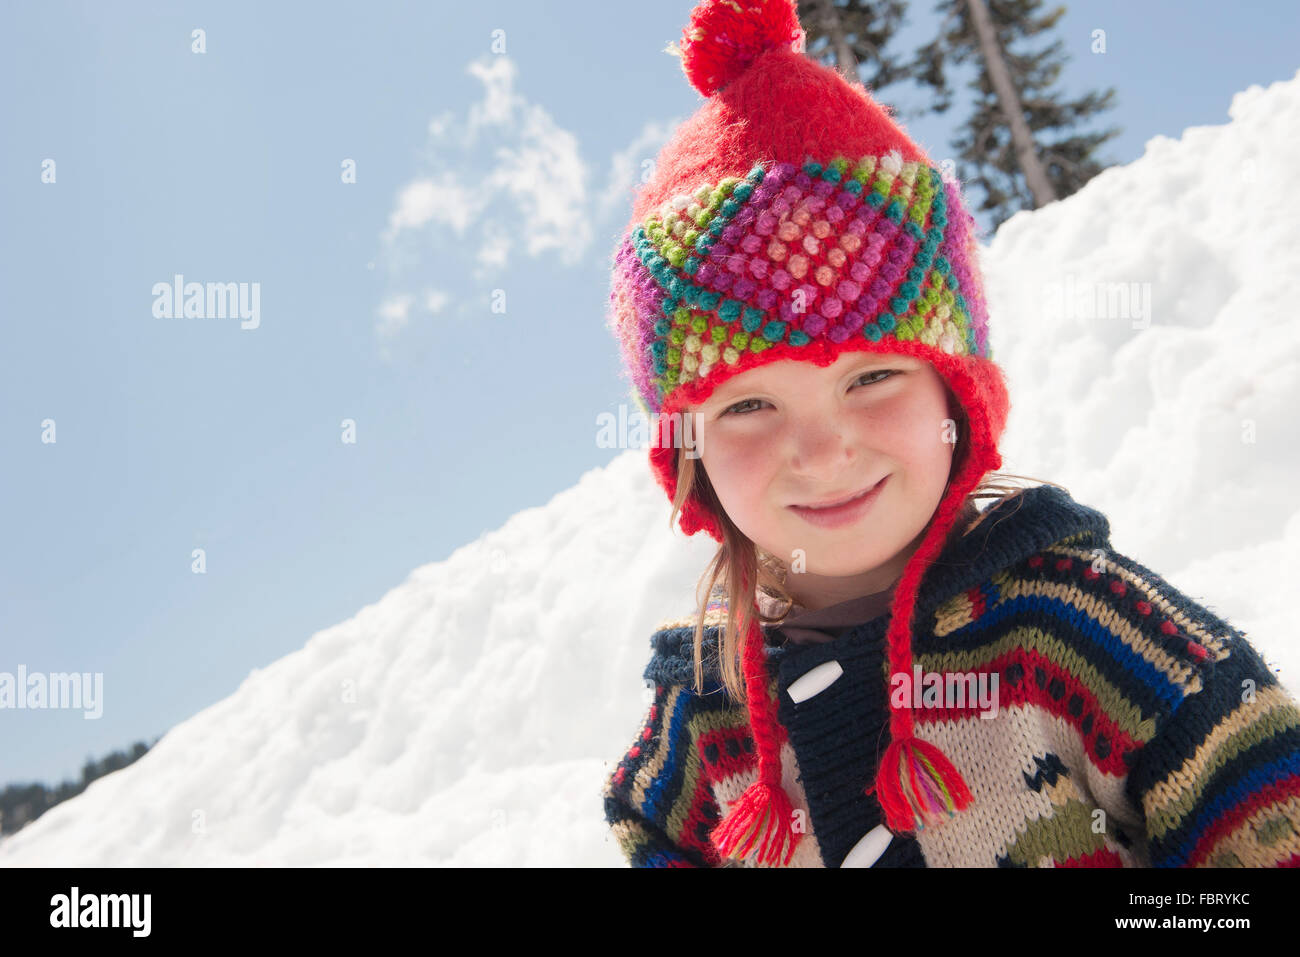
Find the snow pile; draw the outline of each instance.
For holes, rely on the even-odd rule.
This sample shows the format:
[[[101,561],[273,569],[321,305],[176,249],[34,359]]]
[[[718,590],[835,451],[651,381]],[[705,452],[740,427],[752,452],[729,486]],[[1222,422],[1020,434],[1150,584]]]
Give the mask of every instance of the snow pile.
[[[1293,495],[1300,459],[1294,410],[1300,405],[1300,324],[1293,305],[1300,300],[1300,194],[1291,178],[1300,164],[1300,72],[1294,79],[1240,92],[1233,98],[1228,125],[1189,128],[1178,141],[1161,136],[1149,141],[1142,159],[1106,170],[1073,197],[1006,221],[993,239],[984,260],[995,358],[1007,372],[1013,407],[1004,444],[1004,469],[1066,484],[1076,500],[1103,510],[1111,520],[1113,544],[1244,630],[1296,688],[1300,661],[1288,595],[1300,561],[1300,514]]]
[[[629,451],[540,507],[525,510],[442,561],[420,567],[403,583],[351,619],[313,635],[304,648],[252,673],[230,697],[174,727],[140,761],[89,786],[0,844],[0,865],[402,865],[495,866],[620,863],[602,816],[599,789],[649,702],[640,674],[648,660],[650,632],[667,610],[663,596],[684,595],[684,611],[711,549],[668,530],[665,500],[650,476],[644,452]]]
[[[623,862],[601,817],[600,784],[632,740],[649,698],[640,680],[654,623],[688,609],[713,544],[668,532],[666,501],[650,477],[644,451],[632,449],[560,494],[412,576],[351,619],[314,635],[303,649],[251,674],[233,695],[171,730],[141,761],[101,780],[0,844],[0,864],[78,866],[167,865],[611,865]],[[984,258],[996,358],[1008,372],[1013,403],[1003,470],[1054,480],[1111,518],[1114,545],[1245,629],[1294,692],[1300,693],[1300,663],[1284,601],[1299,564],[1300,515],[1289,497],[1298,466],[1290,410],[1300,404],[1300,328],[1287,304],[1300,301],[1300,205],[1288,174],[1300,166],[1300,74],[1296,79],[1235,96],[1229,125],[1189,129],[1181,139],[1154,138],[1140,161],[1104,172],[1076,196],[1005,223]]]

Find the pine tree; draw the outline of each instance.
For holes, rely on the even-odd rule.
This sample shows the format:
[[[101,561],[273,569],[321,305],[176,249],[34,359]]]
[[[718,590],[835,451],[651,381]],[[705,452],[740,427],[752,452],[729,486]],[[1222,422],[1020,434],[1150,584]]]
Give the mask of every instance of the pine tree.
[[[935,40],[919,50],[908,71],[937,94],[932,109],[942,113],[953,104],[947,72],[948,63],[972,63],[978,68],[970,86],[977,94],[973,112],[951,144],[958,151],[957,175],[964,183],[977,185],[984,196],[979,211],[989,211],[995,228],[1020,209],[1034,209],[1075,192],[1105,167],[1096,157],[1096,149],[1121,131],[1114,127],[1097,132],[1068,132],[1097,113],[1114,107],[1114,88],[1069,100],[1053,89],[1066,59],[1060,39],[1038,52],[1016,52],[1015,45],[1051,30],[1065,11],[1064,6],[1042,13],[1042,0],[942,0],[934,10],[945,16]]]
[[[115,751],[99,762],[92,756],[87,756],[80,782],[67,780],[54,787],[47,787],[42,783],[10,784],[0,789],[0,835],[13,833],[40,816],[52,807],[81,793],[96,779],[130,765],[148,752],[150,745],[137,740],[128,752]]]
[[[906,0],[882,0],[866,3],[861,0],[799,0],[796,10],[806,33],[805,53],[815,60],[836,67],[844,76],[867,87],[873,92],[910,77],[910,66],[895,56],[886,54],[885,50],[899,26],[906,8]],[[863,78],[864,66],[868,76]]]

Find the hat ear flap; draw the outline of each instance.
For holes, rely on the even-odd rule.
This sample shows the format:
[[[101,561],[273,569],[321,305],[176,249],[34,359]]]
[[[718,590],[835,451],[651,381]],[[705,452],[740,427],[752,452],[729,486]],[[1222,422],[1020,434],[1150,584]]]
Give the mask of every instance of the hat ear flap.
[[[720,506],[716,509],[709,504],[710,500],[716,503],[716,494],[705,494],[703,489],[711,487],[701,459],[696,458],[693,467],[693,477],[691,491],[684,505],[680,524],[684,533],[689,536],[698,531],[704,531],[720,544],[723,540]]]

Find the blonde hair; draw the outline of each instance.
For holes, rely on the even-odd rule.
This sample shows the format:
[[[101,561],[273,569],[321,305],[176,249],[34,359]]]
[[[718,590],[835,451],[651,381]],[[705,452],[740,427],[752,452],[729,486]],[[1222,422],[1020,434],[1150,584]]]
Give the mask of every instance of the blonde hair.
[[[789,567],[777,557],[761,549],[737,528],[720,504],[702,463],[689,455],[685,444],[678,447],[676,492],[668,521],[671,530],[692,491],[717,520],[723,537],[697,585],[698,616],[694,636],[694,692],[703,693],[703,637],[708,600],[718,592],[727,597],[727,616],[718,641],[717,662],[725,689],[736,702],[744,702],[746,698],[741,663],[742,637],[750,626],[750,613],[756,590],[785,606],[778,615],[768,615],[758,608],[760,626],[782,622],[795,602],[784,586]],[[976,515],[960,533],[964,536],[980,524],[992,507],[1022,494],[1028,486],[1008,484],[1005,479],[1023,479],[1067,490],[1064,486],[1045,480],[1008,473],[989,472],[966,497],[958,522]],[[957,427],[957,443],[949,476],[959,471],[966,455],[969,421],[959,403],[951,402]],[[974,507],[974,499],[993,498],[983,513]]]

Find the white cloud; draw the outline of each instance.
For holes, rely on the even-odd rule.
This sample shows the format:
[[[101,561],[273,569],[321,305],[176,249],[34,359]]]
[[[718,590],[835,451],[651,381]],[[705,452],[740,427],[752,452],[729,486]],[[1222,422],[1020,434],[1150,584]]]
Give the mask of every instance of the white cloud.
[[[433,314],[439,313],[449,300],[448,294],[440,290],[427,289],[425,293],[424,306],[425,310]]]
[[[683,121],[679,117],[664,122],[647,121],[640,132],[627,147],[611,155],[606,188],[597,199],[597,220],[601,222],[612,215],[628,216],[634,199],[634,192],[653,172],[653,164],[659,152],[677,126]]]
[[[454,114],[450,111],[445,111],[430,120],[428,128],[428,135],[432,138],[440,138],[449,130],[454,119]]]
[[[447,109],[429,119],[420,170],[399,190],[382,236],[387,273],[397,282],[414,268],[429,268],[436,256],[441,269],[473,265],[473,279],[482,279],[506,269],[517,251],[531,258],[553,255],[564,266],[574,266],[589,256],[597,225],[612,216],[624,216],[630,209],[633,190],[679,120],[647,123],[627,147],[609,157],[604,188],[597,194],[591,184],[597,180],[582,157],[578,136],[559,125],[548,111],[519,92],[517,65],[506,56],[486,55],[470,62],[465,71],[482,83],[482,94],[460,117]],[[406,323],[403,319],[381,318],[380,337],[391,338]]]
[[[399,294],[383,301],[376,311],[379,317],[375,330],[381,341],[380,356],[386,360],[392,358],[387,346],[409,322],[409,313],[414,297],[407,294]]]
[[[470,106],[467,130],[469,143],[473,144],[480,130],[486,127],[509,127],[514,114],[525,101],[514,93],[514,84],[517,73],[515,65],[508,57],[500,55],[486,55],[470,63],[466,72],[482,81],[486,90],[483,100]]]
[[[544,108],[530,102],[516,91],[517,67],[508,57],[487,55],[468,64],[467,72],[483,83],[483,98],[469,106],[465,122],[459,125],[451,112],[445,111],[429,121],[425,161],[440,172],[421,174],[401,189],[383,238],[390,247],[404,231],[450,225],[458,238],[471,235],[479,263],[504,268],[513,244],[499,240],[501,233],[524,237],[522,248],[533,258],[555,249],[564,263],[572,266],[584,256],[592,238],[586,186],[589,178],[576,135],[560,127]],[[475,232],[482,232],[487,239],[473,238]],[[487,163],[475,161],[485,152]]]
[[[404,229],[418,229],[433,223],[450,225],[458,235],[463,235],[482,209],[483,202],[471,191],[458,182],[454,173],[444,172],[438,180],[424,178],[411,182],[400,192],[396,206],[389,216],[389,238]]]
[[[523,134],[518,145],[512,148],[504,147],[497,152],[501,163],[491,173],[487,183],[492,189],[513,197],[523,217],[518,230],[528,255],[535,257],[548,250],[558,250],[562,261],[570,265],[579,261],[586,252],[592,236],[590,215],[586,207],[587,168],[578,155],[578,140],[569,132],[558,129],[544,110],[534,106],[523,111]]]
[[[477,261],[479,268],[475,271],[476,278],[483,278],[493,271],[504,268],[513,240],[511,234],[498,224],[489,224],[485,231],[487,233],[477,252]]]

